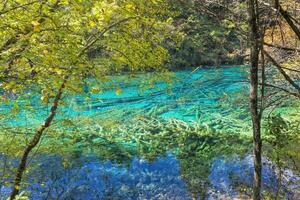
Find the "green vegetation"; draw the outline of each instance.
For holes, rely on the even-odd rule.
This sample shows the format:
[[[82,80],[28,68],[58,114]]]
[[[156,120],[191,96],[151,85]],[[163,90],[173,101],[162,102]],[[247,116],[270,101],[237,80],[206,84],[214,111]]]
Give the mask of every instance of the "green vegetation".
[[[181,176],[185,181],[192,199],[204,199],[211,190],[210,169],[219,156],[234,160],[234,156],[245,156],[251,152],[249,130],[253,131],[253,158],[254,164],[253,191],[241,184],[239,195],[258,200],[265,198],[279,199],[288,197],[288,187],[283,180],[287,168],[299,176],[299,106],[300,93],[299,76],[300,27],[299,2],[291,0],[285,1],[224,0],[218,1],[182,0],[37,0],[3,0],[0,4],[0,159],[0,198],[21,199],[28,184],[25,180],[32,170],[40,166],[30,166],[30,159],[36,155],[60,155],[63,159],[62,165],[69,168],[73,155],[95,154],[100,159],[128,165],[136,156],[152,161],[171,152],[178,160]],[[277,183],[271,190],[262,189],[262,181],[263,156],[274,165]],[[208,71],[208,75],[201,71],[216,68],[226,69],[226,65],[242,66],[250,72],[246,75],[224,70],[219,78],[219,71]],[[176,76],[186,72],[188,81],[182,81]],[[102,96],[115,101],[103,104]],[[11,188],[8,193],[2,193],[2,187]],[[243,91],[250,88],[250,99]],[[87,108],[74,111],[79,104]],[[126,103],[128,109],[122,109],[119,105]],[[215,118],[206,117],[213,112]],[[233,97],[233,91],[240,93]],[[78,101],[75,107],[71,101]]]

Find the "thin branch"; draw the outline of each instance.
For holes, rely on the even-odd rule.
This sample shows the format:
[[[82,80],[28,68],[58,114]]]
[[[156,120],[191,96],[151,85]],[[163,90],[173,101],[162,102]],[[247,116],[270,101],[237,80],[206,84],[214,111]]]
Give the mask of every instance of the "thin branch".
[[[263,84],[267,87],[270,87],[275,88],[284,92],[290,95],[294,96],[298,98],[300,98],[300,94],[292,92],[284,88],[268,83]],[[262,83],[259,83],[259,85],[262,85]]]
[[[279,104],[275,102],[281,101],[279,102],[282,103],[283,101],[283,100],[287,99],[287,96],[282,97],[282,96],[278,98],[277,98],[274,100],[270,102],[266,105],[265,104],[264,110],[266,110],[266,109],[275,105],[277,105]]]
[[[271,43],[264,42],[264,45],[271,47],[274,47],[275,48],[284,50],[289,51],[300,51],[300,49],[299,48],[295,48],[283,46],[274,44],[269,44]]]
[[[0,12],[0,16],[5,14],[9,12],[20,8],[24,8],[24,7],[37,3],[41,2],[38,0],[37,1],[33,1],[25,4],[20,4],[22,5],[15,6],[6,10],[4,10]]]
[[[279,11],[283,17],[286,21],[297,36],[300,41],[300,32],[299,28],[295,25],[291,17],[287,11],[283,10],[283,9],[280,5],[279,7]]]
[[[290,84],[297,90],[298,90],[299,95],[300,93],[300,86],[295,83],[283,69],[281,65],[274,60],[269,53],[264,50],[263,51],[263,52],[266,56],[273,64],[279,71]]]
[[[285,10],[283,9],[279,3],[279,0],[275,0],[274,2],[274,6],[273,6],[266,2],[262,0],[260,2],[266,6],[267,6],[273,10],[274,11],[281,14],[281,15],[289,25],[300,41],[300,31],[298,27],[295,24],[295,23],[298,24],[300,23],[294,18]]]
[[[107,27],[102,30],[96,37],[79,52],[77,56],[79,57],[87,50],[103,37],[104,34],[114,27],[122,23],[124,23],[130,20],[130,19],[134,19],[137,17],[127,17],[129,18],[125,18],[114,23],[113,23]]]
[[[300,73],[300,70],[293,69],[281,66],[281,68],[291,71],[295,72]]]

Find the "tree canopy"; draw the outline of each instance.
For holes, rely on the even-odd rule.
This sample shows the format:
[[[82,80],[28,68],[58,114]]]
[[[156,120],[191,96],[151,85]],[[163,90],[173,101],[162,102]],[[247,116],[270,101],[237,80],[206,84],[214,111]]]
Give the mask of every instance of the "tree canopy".
[[[168,59],[168,52],[162,45],[165,40],[179,39],[174,37],[176,31],[172,25],[172,16],[168,10],[170,6],[164,1],[114,1],[107,0],[99,1],[69,1],[65,0],[41,1],[13,1],[5,1],[2,5],[0,15],[0,37],[2,38],[0,46],[1,71],[0,76],[2,88],[13,93],[20,92],[33,85],[41,90],[44,99],[54,96],[64,78],[68,77],[66,88],[71,91],[82,91],[82,79],[89,77],[96,77],[105,81],[106,75],[123,71],[141,71],[157,69],[162,67]],[[98,52],[97,56],[93,56],[94,51]]]

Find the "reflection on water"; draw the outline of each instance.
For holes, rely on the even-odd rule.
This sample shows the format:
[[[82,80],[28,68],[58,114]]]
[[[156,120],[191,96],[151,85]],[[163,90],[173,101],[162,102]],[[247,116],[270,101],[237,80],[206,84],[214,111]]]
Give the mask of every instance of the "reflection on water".
[[[193,197],[199,199],[231,199],[241,194],[242,189],[251,187],[252,161],[251,156],[247,156],[230,160],[219,158],[215,158],[212,162],[207,174],[200,174],[199,171],[190,171],[197,176],[191,177],[185,177],[184,170],[194,170],[195,167],[199,170],[203,170],[200,166],[192,166],[190,169],[182,169],[182,163],[172,153],[165,156],[156,158],[154,161],[150,162],[140,158],[135,158],[126,166],[108,161],[102,161],[98,158],[92,155],[88,156],[72,157],[72,160],[68,167],[64,166],[62,158],[58,156],[40,155],[31,163],[35,166],[27,176],[26,180],[28,184],[25,189],[30,192],[31,199],[193,199]],[[263,170],[263,176],[264,188],[273,193],[277,185],[275,173],[270,165],[265,164]],[[286,198],[291,199],[294,191],[286,190]],[[2,185],[1,190],[2,194],[7,194],[10,189]],[[290,181],[296,181],[289,177]],[[243,198],[248,198],[244,194]],[[193,163],[198,165],[202,163]]]
[[[245,133],[250,130],[247,102],[242,102],[247,92],[247,85],[240,83],[246,79],[246,74],[241,68],[234,67],[215,70],[209,69],[203,69],[195,72],[187,71],[176,72],[178,79],[172,86],[157,82],[156,87],[141,91],[139,80],[132,80],[121,86],[119,81],[106,87],[121,87],[123,92],[117,96],[113,89],[101,94],[91,94],[87,100],[84,94],[66,97],[69,104],[62,106],[58,118],[48,131],[36,153],[31,156],[22,190],[28,192],[31,199],[138,199],[231,199],[235,198],[248,199],[251,191],[253,167],[251,153],[251,137],[241,133]],[[26,125],[32,127],[43,119],[48,111],[49,107],[36,103],[39,96],[35,94],[30,98],[18,102],[21,108],[30,102],[34,109],[30,110],[23,109],[18,116],[0,121],[3,125],[12,126],[14,130],[17,125]],[[19,160],[10,155],[0,154],[0,198],[5,200],[10,191],[14,168]],[[263,171],[264,194],[275,194],[278,186],[277,168],[265,157]],[[289,170],[284,170],[282,193],[286,199],[296,199],[299,194],[300,179],[298,175]],[[17,140],[23,143],[24,138],[19,138],[18,134],[11,145],[2,149],[15,149]],[[9,107],[2,105],[1,112]],[[70,117],[72,122],[62,120]]]

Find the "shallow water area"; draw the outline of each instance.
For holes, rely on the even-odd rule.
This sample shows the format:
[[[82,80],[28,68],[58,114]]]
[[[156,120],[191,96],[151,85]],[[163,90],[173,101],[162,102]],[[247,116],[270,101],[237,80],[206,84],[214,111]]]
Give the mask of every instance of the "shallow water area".
[[[232,127],[239,126],[247,129],[245,122],[249,121],[248,106],[242,99],[248,92],[247,75],[245,66],[232,66],[234,67],[214,68],[202,68],[195,70],[190,70],[178,71],[174,73],[174,82],[168,84],[162,81],[148,82],[154,74],[139,75],[134,78],[129,78],[125,76],[119,76],[115,77],[108,83],[104,84],[103,93],[90,93],[91,88],[87,85],[85,93],[65,97],[66,104],[60,108],[62,110],[56,118],[72,118],[84,116],[105,115],[110,118],[119,117],[110,115],[110,113],[119,110],[120,120],[124,121],[129,114],[133,116],[141,114],[156,116],[169,117],[187,121],[192,120],[211,125],[225,121]],[[24,99],[18,102],[20,107],[25,106],[29,103],[38,112],[32,113],[32,108],[30,111],[22,110],[20,114],[12,120],[6,122],[7,124],[18,125],[31,125],[40,123],[47,115],[51,104],[44,105],[39,102],[40,95],[34,93],[29,95]],[[7,111],[12,105],[1,108],[2,112]],[[116,88],[121,91],[116,93]]]

